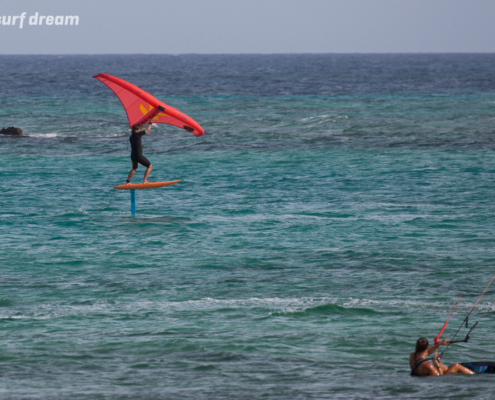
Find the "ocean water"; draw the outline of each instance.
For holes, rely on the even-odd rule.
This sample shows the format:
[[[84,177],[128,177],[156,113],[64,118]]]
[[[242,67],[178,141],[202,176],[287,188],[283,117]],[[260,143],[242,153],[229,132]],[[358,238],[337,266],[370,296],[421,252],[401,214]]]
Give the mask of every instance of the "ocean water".
[[[410,55],[0,56],[0,127],[20,126],[27,137],[0,137],[0,395],[1,399],[301,399],[494,398],[493,376],[486,375],[420,379],[409,377],[408,356],[420,336],[434,339],[461,293],[463,297],[443,336],[451,338],[495,272],[495,54],[436,55]],[[127,116],[110,89],[90,77],[101,71],[128,80],[194,118],[207,132],[200,138],[172,126],[155,126],[143,140],[144,153],[154,165],[149,181],[182,180],[177,185],[137,193],[137,216],[130,216],[129,192],[111,192],[114,185],[124,182],[130,167]],[[469,321],[480,321],[467,344],[450,346],[443,359],[446,363],[495,359],[495,287],[489,289]],[[133,181],[139,182],[145,169],[140,166]]]

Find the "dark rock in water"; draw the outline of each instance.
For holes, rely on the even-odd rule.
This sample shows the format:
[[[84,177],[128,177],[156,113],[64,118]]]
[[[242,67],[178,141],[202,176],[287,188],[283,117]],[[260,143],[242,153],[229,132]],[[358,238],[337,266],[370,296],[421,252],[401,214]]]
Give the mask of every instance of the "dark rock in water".
[[[0,134],[14,136],[23,136],[23,131],[19,128],[17,128],[12,126],[7,128],[3,128],[0,130]]]

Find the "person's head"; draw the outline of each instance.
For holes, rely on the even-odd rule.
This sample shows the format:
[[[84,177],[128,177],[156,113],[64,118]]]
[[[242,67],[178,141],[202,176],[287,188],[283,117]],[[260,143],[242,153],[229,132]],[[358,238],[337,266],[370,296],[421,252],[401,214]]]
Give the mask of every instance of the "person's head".
[[[423,352],[429,348],[429,344],[428,339],[424,338],[420,338],[417,340],[415,352],[417,354]]]
[[[142,126],[144,125],[141,124],[139,125],[133,125],[132,130],[133,133],[136,133],[141,131],[142,130]]]

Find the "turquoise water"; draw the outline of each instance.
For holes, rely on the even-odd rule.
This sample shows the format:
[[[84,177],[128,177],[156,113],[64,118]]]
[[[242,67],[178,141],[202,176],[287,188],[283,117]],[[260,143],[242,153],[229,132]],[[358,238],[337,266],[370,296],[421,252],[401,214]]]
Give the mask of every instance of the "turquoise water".
[[[464,295],[444,334],[450,339],[494,274],[495,82],[491,55],[439,56],[307,56],[213,56],[151,57],[141,75],[142,57],[1,57],[0,114],[3,126],[20,126],[28,137],[0,137],[0,328],[0,394],[2,398],[230,399],[449,398],[491,398],[493,384],[490,375],[411,379],[407,358],[419,336],[434,340],[460,294]],[[130,216],[129,192],[117,192],[109,208],[113,185],[124,182],[130,167],[127,121],[117,98],[91,75],[101,71],[132,81],[195,119],[207,130],[200,139],[174,127],[157,126],[143,140],[144,153],[154,165],[150,181],[182,180],[166,188],[137,192],[137,216]],[[490,288],[469,321],[480,321],[468,344],[450,346],[443,359],[447,363],[494,358],[495,346],[491,340],[495,320],[494,289]],[[139,182],[145,169],[140,168],[133,181]]]

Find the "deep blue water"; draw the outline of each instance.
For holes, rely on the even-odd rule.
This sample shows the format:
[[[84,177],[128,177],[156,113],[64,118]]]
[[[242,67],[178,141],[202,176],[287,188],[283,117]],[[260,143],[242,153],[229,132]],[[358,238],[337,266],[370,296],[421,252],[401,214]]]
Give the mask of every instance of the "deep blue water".
[[[412,55],[0,56],[0,128],[13,125],[22,128],[26,137],[0,137],[0,397],[8,399],[169,399],[302,399],[493,398],[493,378],[489,375],[411,379],[407,358],[420,335],[433,340],[460,294],[464,295],[444,334],[450,339],[495,272],[495,70],[495,54],[436,55]],[[156,126],[143,140],[144,154],[154,163],[150,181],[182,180],[166,188],[137,192],[137,216],[130,217],[129,193],[117,192],[109,208],[101,211],[111,199],[113,185],[124,182],[130,167],[127,119],[114,93],[91,76],[101,71],[129,81],[194,118],[207,132],[202,138],[171,126]],[[450,346],[443,359],[447,363],[494,358],[495,287],[489,289],[469,321],[480,321],[468,344]],[[139,182],[145,169],[140,168],[133,181]]]

